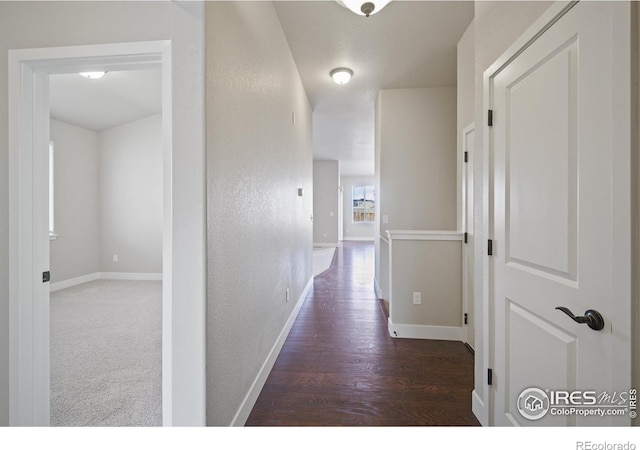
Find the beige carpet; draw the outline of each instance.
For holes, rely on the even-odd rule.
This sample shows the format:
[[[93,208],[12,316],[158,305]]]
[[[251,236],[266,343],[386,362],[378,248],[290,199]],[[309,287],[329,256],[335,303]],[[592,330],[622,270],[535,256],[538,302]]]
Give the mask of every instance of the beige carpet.
[[[98,280],[51,293],[51,425],[56,426],[160,426],[162,422],[161,391],[161,339],[162,283],[158,281],[124,281]]]

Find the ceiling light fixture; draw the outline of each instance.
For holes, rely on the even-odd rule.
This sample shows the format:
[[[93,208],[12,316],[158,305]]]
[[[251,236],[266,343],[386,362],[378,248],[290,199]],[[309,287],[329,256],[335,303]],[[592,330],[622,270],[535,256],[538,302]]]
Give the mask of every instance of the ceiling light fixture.
[[[373,1],[351,0],[336,0],[340,5],[345,7],[349,9],[358,15],[362,15],[368,17],[372,14],[376,13],[383,9],[386,5],[393,0],[377,0]]]
[[[106,73],[107,72],[101,71],[97,71],[95,72],[83,72],[79,74],[82,75],[82,76],[90,79],[98,79],[103,77]]]
[[[336,84],[342,85],[349,82],[353,74],[353,70],[346,68],[336,68],[330,72],[330,75]]]

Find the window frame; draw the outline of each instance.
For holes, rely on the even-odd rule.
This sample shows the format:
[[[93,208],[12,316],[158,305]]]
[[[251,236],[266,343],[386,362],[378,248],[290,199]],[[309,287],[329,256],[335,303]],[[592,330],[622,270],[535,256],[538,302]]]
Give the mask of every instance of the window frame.
[[[49,239],[54,240],[59,236],[55,231],[55,177],[54,173],[55,149],[55,143],[51,140],[49,141],[48,158],[48,172],[49,176],[48,185],[48,223]]]
[[[374,224],[376,219],[375,214],[375,192],[376,190],[374,185],[367,184],[361,185],[352,185],[351,210],[351,220],[352,224],[357,225]],[[356,208],[355,204],[356,200],[356,189],[362,189],[363,205],[359,210],[361,209],[363,216],[363,220],[356,220]],[[366,205],[369,200],[371,205]],[[369,194],[372,198],[369,199]]]

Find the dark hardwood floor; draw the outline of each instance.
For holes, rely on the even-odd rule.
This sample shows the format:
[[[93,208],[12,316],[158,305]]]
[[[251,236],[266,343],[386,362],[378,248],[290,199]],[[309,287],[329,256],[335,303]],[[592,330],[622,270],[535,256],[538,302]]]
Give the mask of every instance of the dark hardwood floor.
[[[402,426],[453,425],[464,426],[479,425],[471,410],[471,392],[473,388],[473,356],[462,342],[403,339],[394,339],[388,336],[385,312],[373,289],[374,267],[374,243],[358,242],[345,242],[338,248],[330,270],[315,279],[313,288],[306,300],[247,422],[246,426]]]

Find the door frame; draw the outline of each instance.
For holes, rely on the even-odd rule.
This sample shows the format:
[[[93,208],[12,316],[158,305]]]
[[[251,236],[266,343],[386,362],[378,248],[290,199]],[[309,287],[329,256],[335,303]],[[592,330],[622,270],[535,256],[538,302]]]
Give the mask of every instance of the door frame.
[[[343,209],[344,201],[344,188],[341,182],[341,176],[339,176],[338,197],[338,209],[337,213],[338,221],[338,242],[341,243],[344,239],[344,213]]]
[[[468,286],[469,279],[473,282],[474,273],[469,273],[466,263],[469,251],[473,256],[473,242],[464,242],[465,233],[468,233],[469,223],[467,223],[467,211],[470,205],[473,211],[474,198],[467,198],[469,179],[470,177],[472,186],[474,181],[473,164],[474,152],[468,150],[467,138],[471,133],[475,133],[475,122],[472,122],[462,130],[461,163],[461,207],[460,211],[461,223],[461,231],[463,234],[462,257],[462,278],[463,282],[462,291],[462,310],[463,336],[465,343],[475,350],[475,338],[473,347],[469,345],[469,337],[470,333],[475,333],[475,307],[473,315],[469,316],[465,326],[464,315],[468,313],[470,304],[473,304],[473,290],[469,291]],[[469,162],[465,162],[465,152],[469,152],[467,155]]]
[[[483,73],[482,168],[482,233],[475,232],[481,241],[476,249],[481,249],[482,282],[482,311],[476,311],[476,325],[482,327],[480,333],[482,352],[476,351],[476,373],[482,376],[473,392],[473,411],[482,425],[493,425],[494,405],[493,392],[486,380],[488,369],[494,366],[495,357],[494,350],[495,324],[493,320],[494,309],[493,300],[493,262],[486,252],[487,239],[493,239],[493,175],[492,134],[487,122],[487,111],[492,109],[492,79],[542,34],[579,2],[556,1]],[[631,230],[635,227],[637,219],[632,214],[632,188],[638,169],[630,167],[628,156],[633,155],[631,140],[632,130],[631,120],[632,102],[629,89],[631,85],[631,29],[631,4],[622,2],[611,2],[614,9],[614,20],[619,26],[614,27],[615,48],[613,69],[615,82],[613,92],[613,102],[620,107],[614,109],[612,121],[614,125],[614,148],[624,149],[615,153],[613,159],[614,168],[626,175],[615,179],[613,189],[615,193],[613,207],[614,224],[613,259],[614,288],[613,297],[630,297],[632,309],[636,308],[637,300],[632,295],[632,287],[639,276],[632,273],[632,258],[638,254],[638,248],[630,245]],[[629,323],[630,312],[619,308],[610,316],[615,322]],[[616,372],[615,378],[631,377],[632,366],[629,360],[626,376],[621,374],[624,370]],[[632,353],[638,350],[632,341]],[[632,336],[636,330],[630,329]],[[626,159],[623,154],[629,152]]]
[[[205,416],[204,366],[206,356],[204,352],[205,328],[190,331],[189,341],[174,325],[179,312],[173,302],[178,286],[186,282],[174,274],[180,255],[191,242],[179,241],[174,226],[185,205],[175,201],[175,184],[172,121],[172,60],[170,40],[13,50],[9,50],[9,172],[10,272],[9,276],[10,316],[10,425],[48,426],[50,422],[49,311],[49,284],[42,281],[42,273],[49,270],[48,251],[48,235],[44,234],[48,199],[45,173],[48,164],[37,156],[49,139],[49,74],[104,70],[128,70],[160,66],[162,71],[163,145],[163,263],[162,336],[162,387],[163,425],[171,425],[189,416],[191,424],[204,424]],[[174,399],[174,388],[182,392],[185,376],[173,359],[181,353],[193,357],[191,369],[202,367],[191,376],[189,390],[199,401]],[[192,401],[191,412],[184,409],[183,401]],[[176,405],[182,408],[183,417],[175,416]],[[204,318],[204,299],[192,299],[202,303],[202,318]],[[204,258],[201,271],[196,277],[204,276]],[[193,241],[204,238],[204,229],[202,236],[194,236]],[[199,260],[192,269],[197,271]],[[184,348],[188,341],[190,348]]]

